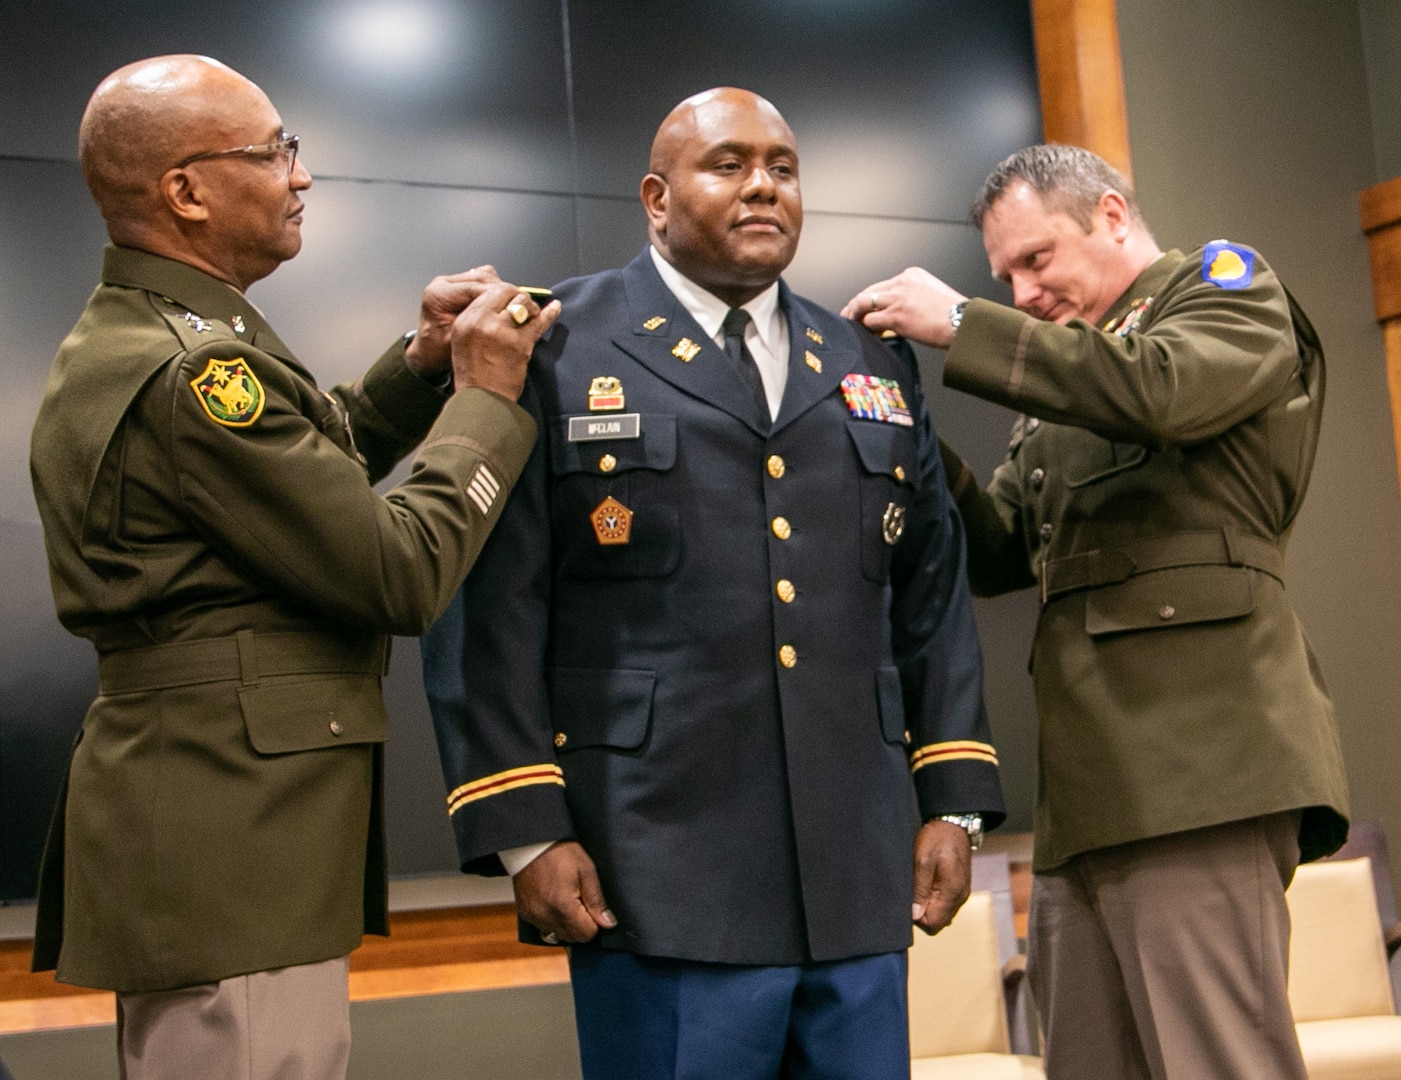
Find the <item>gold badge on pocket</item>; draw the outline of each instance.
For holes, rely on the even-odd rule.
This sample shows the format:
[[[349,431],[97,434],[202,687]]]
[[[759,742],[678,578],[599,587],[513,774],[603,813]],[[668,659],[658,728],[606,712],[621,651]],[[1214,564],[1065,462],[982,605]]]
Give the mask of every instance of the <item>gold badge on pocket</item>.
[[[600,376],[592,379],[588,392],[588,407],[591,412],[622,410],[625,406],[625,398],[621,381],[614,376]]]
[[[599,545],[624,545],[630,543],[630,535],[633,512],[627,508],[609,495],[591,514],[590,520]]]
[[[887,506],[882,519],[882,532],[883,538],[887,544],[894,545],[902,536],[905,528],[907,511],[905,507],[892,502]]]

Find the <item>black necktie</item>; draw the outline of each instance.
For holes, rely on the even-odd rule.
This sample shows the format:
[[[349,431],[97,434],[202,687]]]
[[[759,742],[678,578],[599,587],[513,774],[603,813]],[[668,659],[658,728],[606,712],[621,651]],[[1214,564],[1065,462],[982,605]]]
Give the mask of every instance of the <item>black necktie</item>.
[[[737,369],[758,405],[762,426],[767,429],[771,419],[768,401],[761,376],[754,358],[744,342],[744,332],[751,319],[750,313],[741,308],[730,308],[722,324],[725,352]]]

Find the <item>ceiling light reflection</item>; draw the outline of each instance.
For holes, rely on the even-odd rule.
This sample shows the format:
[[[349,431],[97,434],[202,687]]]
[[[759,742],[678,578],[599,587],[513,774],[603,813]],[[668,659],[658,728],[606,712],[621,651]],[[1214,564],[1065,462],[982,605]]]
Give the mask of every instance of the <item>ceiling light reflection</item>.
[[[325,24],[332,29],[333,49],[346,74],[375,77],[376,81],[404,84],[436,81],[463,61],[462,54],[470,39],[462,5],[424,0],[378,0],[327,11]]]

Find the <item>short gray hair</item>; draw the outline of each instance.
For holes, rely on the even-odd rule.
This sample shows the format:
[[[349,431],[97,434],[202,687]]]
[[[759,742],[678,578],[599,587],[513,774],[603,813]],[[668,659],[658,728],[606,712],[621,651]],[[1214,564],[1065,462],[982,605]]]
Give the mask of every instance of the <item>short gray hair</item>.
[[[1092,227],[1094,209],[1106,190],[1112,189],[1123,195],[1133,220],[1147,229],[1147,223],[1137,203],[1131,186],[1126,178],[1101,157],[1080,147],[1050,143],[1029,146],[1009,156],[996,166],[986,179],[970,211],[972,223],[981,230],[986,215],[1015,182],[1021,181],[1037,192],[1049,208],[1065,213],[1088,232]]]

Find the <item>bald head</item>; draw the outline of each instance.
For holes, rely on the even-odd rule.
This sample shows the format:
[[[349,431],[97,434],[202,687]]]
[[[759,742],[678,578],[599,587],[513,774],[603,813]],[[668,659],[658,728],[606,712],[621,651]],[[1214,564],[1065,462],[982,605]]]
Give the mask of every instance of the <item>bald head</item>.
[[[787,133],[789,144],[793,143],[792,133],[776,108],[764,98],[750,91],[732,87],[719,87],[700,92],[680,102],[664,119],[654,138],[649,158],[649,171],[664,176],[673,165],[682,149],[708,129],[723,128],[736,113],[758,113],[773,121]]]
[[[79,129],[79,156],[84,175],[115,242],[122,243],[162,211],[160,180],[169,169],[192,154],[228,146],[233,135],[231,121],[251,105],[267,104],[267,99],[255,84],[215,59],[191,55],[170,55],[143,60],[120,68],[101,82],[88,102]]]
[[[642,181],[640,194],[649,219],[649,235],[654,248],[680,272],[732,306],[740,306],[775,282],[795,253],[803,221],[796,146],[792,132],[772,103],[747,90],[725,87],[705,91],[681,102],[664,118],[652,145],[648,174]]]
[[[93,93],[80,124],[79,151],[83,172],[115,243],[186,262],[243,290],[299,251],[303,205],[299,194],[312,183],[270,100],[253,82],[214,59],[190,55],[170,55],[135,62],[110,74]]]

